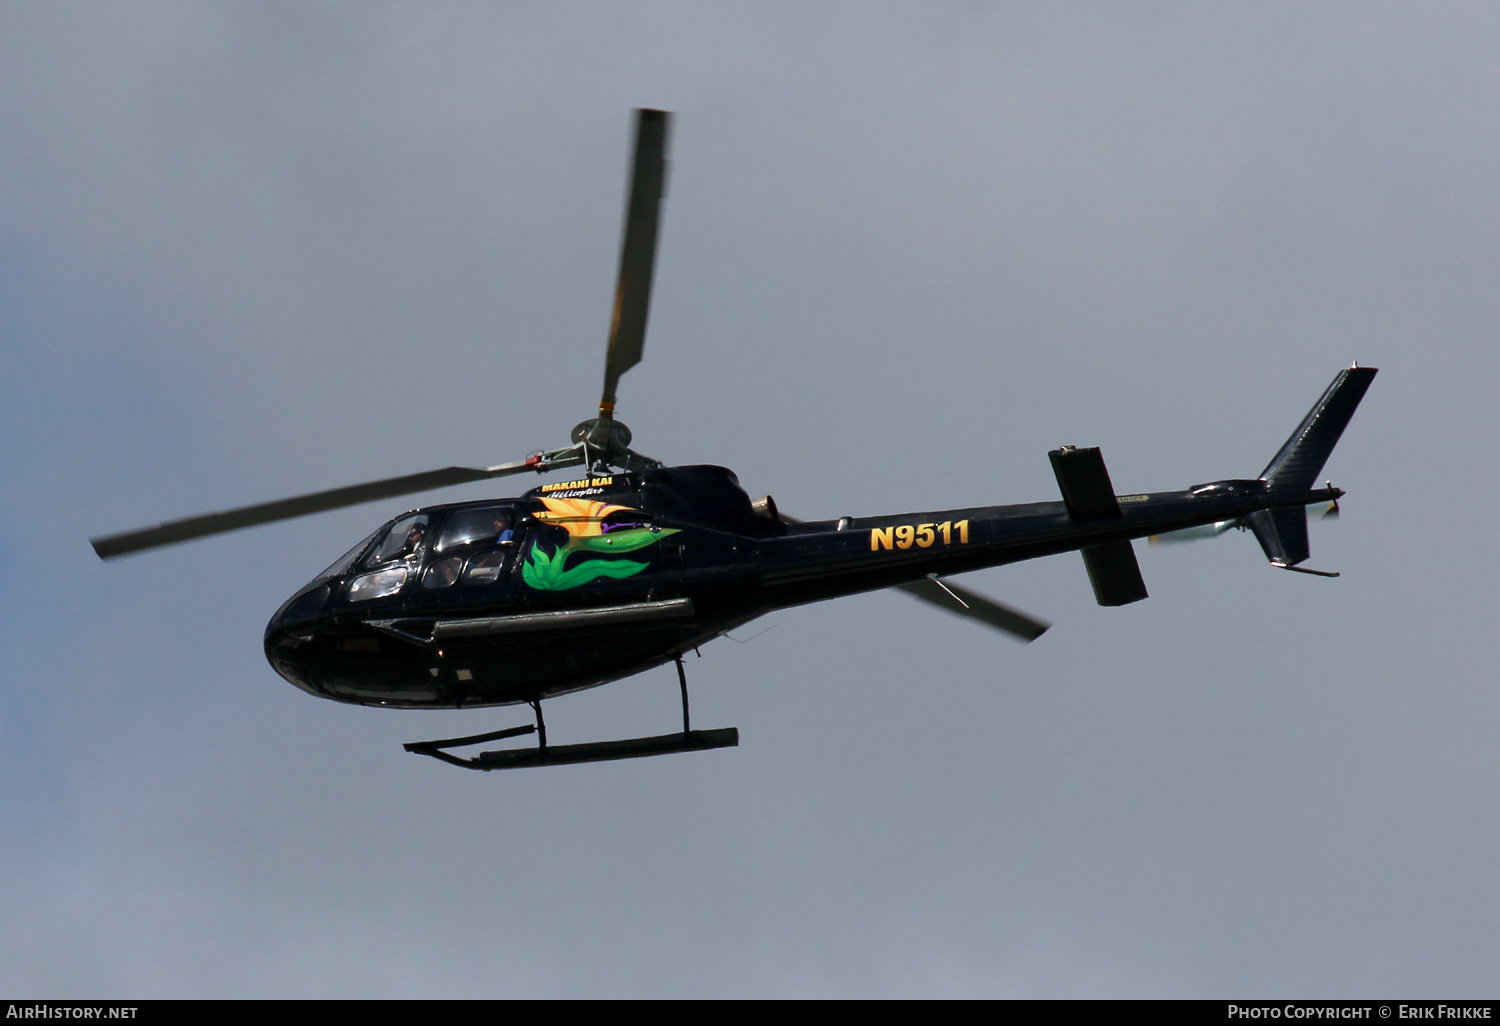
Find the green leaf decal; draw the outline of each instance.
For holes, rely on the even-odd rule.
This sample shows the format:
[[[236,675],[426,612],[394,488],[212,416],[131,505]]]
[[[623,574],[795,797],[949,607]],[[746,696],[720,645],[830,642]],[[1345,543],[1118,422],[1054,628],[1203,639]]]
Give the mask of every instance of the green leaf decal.
[[[571,589],[603,577],[622,579],[632,576],[647,568],[649,563],[630,560],[587,559],[567,567],[568,557],[576,551],[625,553],[642,548],[678,531],[674,529],[652,532],[648,528],[618,531],[594,537],[570,539],[568,547],[550,554],[534,544],[529,555],[522,565],[522,576],[525,583],[534,589],[554,591]]]
[[[572,539],[574,547],[596,552],[630,552],[654,543],[660,539],[679,532],[675,529],[669,529],[654,533],[648,529],[632,529],[616,531],[598,536]]]

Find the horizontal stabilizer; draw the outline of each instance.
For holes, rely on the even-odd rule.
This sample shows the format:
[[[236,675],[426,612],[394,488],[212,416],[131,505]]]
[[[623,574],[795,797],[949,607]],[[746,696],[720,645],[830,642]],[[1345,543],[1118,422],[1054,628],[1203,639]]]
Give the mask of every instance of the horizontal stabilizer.
[[[1079,522],[1085,522],[1116,518],[1122,515],[1099,448],[1078,448],[1066,446],[1048,453],[1070,519]]]
[[[1099,448],[1065,447],[1048,453],[1070,520],[1081,523],[1116,519],[1123,516]],[[1098,604],[1105,606],[1119,606],[1145,599],[1148,595],[1130,540],[1123,540],[1082,548],[1082,555]]]
[[[1082,549],[1082,555],[1099,605],[1106,606],[1121,606],[1147,598],[1148,594],[1130,541],[1124,540]]]

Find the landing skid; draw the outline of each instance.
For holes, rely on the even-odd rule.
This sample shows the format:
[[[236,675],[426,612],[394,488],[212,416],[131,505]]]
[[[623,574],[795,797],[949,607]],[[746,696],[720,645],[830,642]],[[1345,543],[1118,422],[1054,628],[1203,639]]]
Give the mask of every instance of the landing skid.
[[[684,730],[680,733],[579,744],[548,746],[539,699],[531,703],[536,715],[536,723],[482,734],[405,744],[405,751],[426,755],[455,766],[485,771],[551,765],[560,765],[646,757],[677,752],[696,751],[737,746],[739,739],[737,728],[691,730],[684,668],[680,656],[675,660],[681,685]],[[446,750],[532,734],[538,735],[538,747],[487,751],[470,758],[452,755]]]

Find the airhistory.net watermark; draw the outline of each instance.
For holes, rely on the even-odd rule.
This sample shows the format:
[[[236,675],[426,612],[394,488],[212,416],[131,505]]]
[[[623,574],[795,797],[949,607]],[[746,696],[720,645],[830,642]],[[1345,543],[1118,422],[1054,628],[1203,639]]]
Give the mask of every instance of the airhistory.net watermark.
[[[107,1005],[83,1005],[37,1002],[7,1004],[5,1019],[134,1019],[139,1006]]]

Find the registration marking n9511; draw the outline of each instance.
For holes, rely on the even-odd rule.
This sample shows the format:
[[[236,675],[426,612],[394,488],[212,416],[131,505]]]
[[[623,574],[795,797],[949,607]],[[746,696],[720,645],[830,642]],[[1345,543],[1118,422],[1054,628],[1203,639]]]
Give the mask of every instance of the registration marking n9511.
[[[940,542],[944,547],[953,544],[967,544],[969,540],[969,521],[965,519],[956,523],[947,521],[940,523],[907,524],[881,528],[871,528],[870,551],[876,551],[900,549],[905,550],[913,547],[928,548]]]

